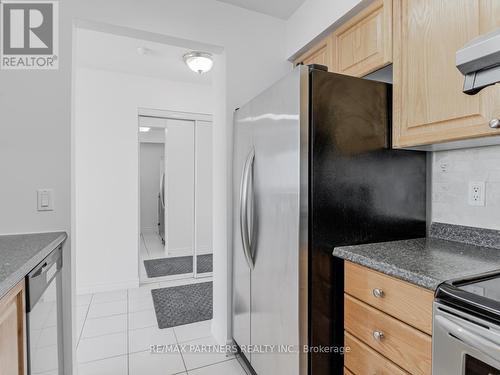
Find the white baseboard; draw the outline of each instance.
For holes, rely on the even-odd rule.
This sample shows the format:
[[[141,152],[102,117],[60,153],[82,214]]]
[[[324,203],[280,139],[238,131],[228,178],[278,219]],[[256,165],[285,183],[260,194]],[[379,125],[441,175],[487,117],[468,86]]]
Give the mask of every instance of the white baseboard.
[[[100,283],[88,285],[77,286],[76,291],[78,295],[84,294],[88,294],[112,291],[120,290],[139,287],[139,278],[137,278],[132,280],[106,283]]]

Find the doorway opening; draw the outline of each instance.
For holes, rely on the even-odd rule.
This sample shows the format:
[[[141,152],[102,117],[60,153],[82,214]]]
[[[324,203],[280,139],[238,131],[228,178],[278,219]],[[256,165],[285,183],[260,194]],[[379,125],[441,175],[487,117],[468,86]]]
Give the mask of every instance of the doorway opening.
[[[212,115],[155,110],[140,109],[138,118],[139,136],[139,196],[140,208],[139,277],[141,284],[187,279],[211,278],[213,271],[212,226]]]
[[[74,225],[72,233],[76,258],[76,355],[79,366],[92,372],[105,371],[103,359],[116,358],[124,366],[118,372],[127,373],[128,366],[148,372],[169,368],[174,374],[187,371],[181,352],[160,358],[149,353],[150,345],[158,342],[171,343],[211,338],[213,307],[212,279],[219,276],[200,269],[202,256],[212,257],[212,194],[212,113],[220,113],[213,94],[223,85],[213,83],[211,74],[197,75],[184,64],[183,55],[197,48],[216,54],[222,51],[208,45],[192,43],[184,47],[185,41],[159,36],[149,39],[140,36],[152,36],[131,29],[122,34],[89,28],[76,28],[75,72],[74,171]],[[188,256],[187,271],[165,276],[147,275],[144,261],[167,260],[167,265]],[[148,178],[141,182],[141,174],[148,174]],[[217,77],[225,77],[222,69]],[[223,268],[219,275],[226,276]],[[221,139],[216,133],[214,140]],[[173,40],[172,44],[161,42]]]

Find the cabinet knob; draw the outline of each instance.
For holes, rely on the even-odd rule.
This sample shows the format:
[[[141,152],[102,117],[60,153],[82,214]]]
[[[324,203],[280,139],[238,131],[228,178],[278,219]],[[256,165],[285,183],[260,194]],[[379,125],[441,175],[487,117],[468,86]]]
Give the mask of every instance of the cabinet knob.
[[[382,289],[376,288],[372,290],[373,295],[377,298],[381,298],[384,297],[384,291]]]
[[[384,336],[383,332],[379,331],[374,331],[373,334],[373,338],[377,341],[381,341],[384,337]]]
[[[490,128],[495,129],[499,129],[500,127],[500,119],[496,118],[494,119],[492,119],[489,123]]]

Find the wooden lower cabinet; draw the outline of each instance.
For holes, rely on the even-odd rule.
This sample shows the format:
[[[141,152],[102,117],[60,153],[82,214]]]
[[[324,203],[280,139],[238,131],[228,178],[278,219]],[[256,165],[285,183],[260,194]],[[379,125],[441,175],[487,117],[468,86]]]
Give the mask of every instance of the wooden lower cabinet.
[[[432,332],[432,307],[434,296],[432,292],[409,283],[353,263],[345,261],[345,292],[350,295],[388,314],[397,318],[430,335]],[[379,290],[382,294],[378,297],[374,291]]]
[[[353,375],[376,374],[397,374],[430,375],[432,371],[432,339],[431,335],[433,295],[430,291],[356,264],[345,261],[344,315],[345,345],[344,365]]]
[[[345,315],[345,329],[354,335],[360,340],[380,353],[402,368],[414,374],[431,374],[431,337],[400,321],[348,295],[345,295],[344,303]],[[383,333],[383,338],[377,340],[373,335],[377,332]]]
[[[344,360],[344,364],[347,369],[351,371],[353,375],[369,375],[373,374],[382,375],[407,375],[408,373],[401,369],[396,365],[378,353],[349,333],[345,331],[345,346],[351,349],[345,353]]]
[[[25,297],[24,280],[6,294],[0,301],[0,375],[26,375],[26,341],[25,312]]]

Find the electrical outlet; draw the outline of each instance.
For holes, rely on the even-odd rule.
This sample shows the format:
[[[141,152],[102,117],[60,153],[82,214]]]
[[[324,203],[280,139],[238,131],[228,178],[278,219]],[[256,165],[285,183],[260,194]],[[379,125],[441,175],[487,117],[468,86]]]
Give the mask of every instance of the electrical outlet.
[[[485,204],[485,183],[483,182],[470,182],[469,185],[469,205],[474,206],[484,206]]]

